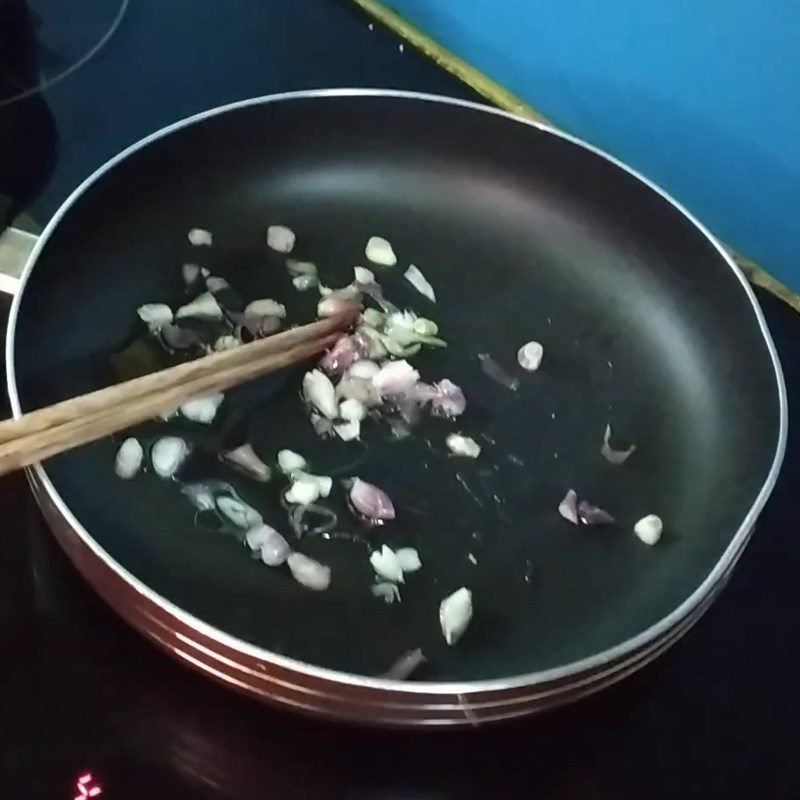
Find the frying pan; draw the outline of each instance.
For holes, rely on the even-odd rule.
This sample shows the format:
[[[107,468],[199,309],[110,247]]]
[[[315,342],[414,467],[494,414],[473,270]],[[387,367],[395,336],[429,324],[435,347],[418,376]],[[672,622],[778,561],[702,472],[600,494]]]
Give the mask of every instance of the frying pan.
[[[104,441],[51,460],[29,472],[34,492],[62,546],[86,578],[125,619],[183,661],[244,692],[288,706],[341,719],[396,725],[457,725],[504,719],[564,703],[616,681],[662,652],[701,615],[729,575],[773,486],[783,457],[787,423],[781,368],[760,309],[741,272],[707,230],[666,194],[619,162],[577,139],[497,110],[451,99],[400,92],[341,90],[273,95],[214,109],[159,131],[120,154],[84,182],[59,210],[36,245],[11,312],[7,341],[8,390],[15,415],[113,382],[108,359],[136,336],[135,308],[145,302],[183,303],[180,264],[192,260],[223,276],[246,298],[275,297],[288,304],[290,324],[313,318],[316,298],[293,291],[282,257],[265,247],[266,226],[280,222],[297,232],[296,257],[315,262],[326,285],[346,285],[370,235],[388,237],[398,254],[399,266],[375,270],[391,301],[435,319],[450,346],[413,359],[426,381],[449,377],[464,388],[469,406],[457,423],[427,419],[407,440],[395,441],[380,422],[368,425],[361,444],[318,439],[297,396],[303,367],[228,393],[214,429],[169,420],[160,427],[191,439],[199,453],[213,452],[220,428],[250,442],[267,462],[283,447],[303,452],[316,472],[342,479],[357,475],[388,490],[398,510],[397,521],[351,540],[305,537],[296,547],[332,567],[333,581],[326,593],[311,592],[253,559],[235,539],[197,524],[176,484],[149,474],[125,483],[112,474],[116,441]],[[383,544],[417,547],[424,567],[401,587],[402,602],[386,605],[372,596],[369,551]],[[287,529],[279,479],[264,487],[230,473],[213,458],[200,459],[191,477],[227,479],[275,528]],[[439,631],[439,601],[463,584],[473,590],[474,620],[460,643],[448,648]],[[571,526],[556,511],[567,488],[613,512],[616,524],[600,528]],[[625,465],[610,465],[599,454],[605,424],[638,447]],[[406,682],[379,677],[401,653],[421,646],[429,661]],[[481,456],[467,463],[449,457],[442,440],[453,429],[480,438]],[[653,512],[665,519],[665,534],[655,547],[646,546],[631,533],[635,521]],[[545,358],[537,373],[521,373],[515,353],[529,339],[544,343]],[[413,261],[436,288],[436,306],[413,291],[401,273]],[[514,391],[482,371],[483,352],[521,380]],[[191,248],[185,234],[193,226],[213,231],[213,248]]]

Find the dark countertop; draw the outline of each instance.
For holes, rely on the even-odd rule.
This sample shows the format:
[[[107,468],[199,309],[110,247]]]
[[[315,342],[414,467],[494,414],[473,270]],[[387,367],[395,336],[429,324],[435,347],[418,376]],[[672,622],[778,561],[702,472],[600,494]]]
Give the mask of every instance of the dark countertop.
[[[794,687],[800,668],[800,648],[794,616],[800,570],[800,508],[794,496],[800,475],[800,435],[790,429],[785,468],[753,539],[722,596],[685,639],[641,673],[576,706],[502,728],[454,733],[387,733],[332,726],[270,710],[232,694],[168,659],[121,622],[85,587],[46,530],[19,475],[0,481],[0,513],[5,522],[0,544],[0,648],[0,711],[5,733],[0,755],[0,782],[3,798],[73,798],[77,776],[90,769],[104,788],[102,800],[154,797],[260,800],[270,797],[341,800],[466,800],[489,797],[591,800],[706,798],[789,799],[800,796],[800,782],[793,764],[795,723],[800,719],[800,697]],[[231,5],[199,1],[189,5],[140,0],[132,6],[113,46],[96,65],[59,84],[46,95],[58,134],[60,155],[46,189],[27,210],[43,221],[78,180],[115,151],[153,129],[201,108],[251,95],[308,86],[361,85],[401,87],[464,96],[472,94],[423,58],[406,51],[345,4],[327,0],[243,0]],[[784,366],[790,400],[800,393],[800,316],[772,297],[759,293]]]

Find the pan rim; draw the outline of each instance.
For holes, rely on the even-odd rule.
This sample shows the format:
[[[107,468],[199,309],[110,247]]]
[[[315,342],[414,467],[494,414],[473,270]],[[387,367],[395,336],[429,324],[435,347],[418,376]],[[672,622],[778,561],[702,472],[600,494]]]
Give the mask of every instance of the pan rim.
[[[146,599],[188,627],[226,647],[275,666],[345,687],[413,694],[444,695],[464,695],[546,685],[555,681],[563,681],[610,663],[658,640],[693,612],[724,577],[739,551],[746,543],[756,521],[775,485],[785,454],[788,430],[788,409],[786,388],[779,358],[760,306],[744,274],[714,235],[687,209],[652,181],[615,157],[583,140],[544,123],[480,103],[433,94],[401,90],[358,88],[332,88],[294,91],[250,98],[211,108],[165,126],[129,146],[103,164],[81,182],[64,201],[46,225],[29,256],[20,278],[19,288],[13,300],[8,319],[5,351],[7,391],[14,419],[21,415],[14,356],[16,324],[25,287],[41,251],[61,220],[81,196],[109,170],[144,147],[182,128],[225,113],[253,106],[303,99],[327,99],[361,97],[407,100],[454,106],[499,117],[528,126],[576,145],[611,163],[638,180],[662,197],[699,230],[718,252],[737,278],[750,302],[773,365],[778,394],[780,428],[771,467],[754,501],[719,560],[695,590],[668,614],[637,634],[599,653],[545,670],[499,678],[452,682],[404,681],[372,677],[330,669],[285,656],[246,642],[196,617],[156,592],[110,556],[80,523],[61,497],[41,463],[32,467],[42,488],[72,530],[95,555]]]

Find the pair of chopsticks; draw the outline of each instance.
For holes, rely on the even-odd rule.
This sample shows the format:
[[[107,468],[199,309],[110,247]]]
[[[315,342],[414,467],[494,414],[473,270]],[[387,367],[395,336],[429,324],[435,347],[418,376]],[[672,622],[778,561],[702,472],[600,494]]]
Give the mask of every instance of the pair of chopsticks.
[[[357,312],[347,312],[264,338],[228,351],[213,354],[40,409],[0,423],[0,475],[37,463],[52,456],[99,439],[161,414],[170,412],[192,398],[218,392],[305,360],[331,347],[346,328],[355,322]]]

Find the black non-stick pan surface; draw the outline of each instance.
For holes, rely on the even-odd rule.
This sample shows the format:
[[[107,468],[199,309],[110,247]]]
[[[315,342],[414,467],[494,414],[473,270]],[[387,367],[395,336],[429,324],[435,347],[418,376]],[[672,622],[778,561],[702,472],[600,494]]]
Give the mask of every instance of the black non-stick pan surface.
[[[311,321],[318,296],[294,291],[282,257],[265,246],[267,225],[286,224],[298,234],[294,257],[315,262],[327,286],[348,284],[372,234],[388,238],[399,256],[398,267],[374,269],[390,300],[436,320],[449,347],[413,359],[426,381],[449,377],[464,388],[469,408],[457,422],[426,420],[409,439],[394,441],[386,424],[367,423],[361,444],[319,440],[297,395],[303,369],[291,370],[229,393],[213,428],[172,421],[139,430],[181,432],[206,455],[220,435],[246,437],[269,463],[283,447],[304,453],[315,472],[341,479],[357,475],[386,489],[398,509],[397,519],[360,540],[305,538],[297,548],[332,566],[333,580],[327,592],[315,593],[253,559],[235,538],[198,526],[177,484],[149,474],[127,483],[113,476],[116,441],[104,441],[51,460],[44,468],[59,496],[104,552],[154,591],[200,620],[265,650],[349,673],[378,676],[404,651],[420,646],[430,659],[414,678],[429,681],[494,679],[546,670],[599,655],[640,635],[703,597],[746,537],[775,480],[785,437],[785,406],[779,364],[759,310],[743,278],[706,232],[673,202],[632,172],[579,142],[487,109],[440,99],[400,94],[323,92],[237,105],[178,126],[137,148],[85,186],[46,235],[11,324],[12,393],[24,411],[100,387],[114,380],[108,357],[142,333],[134,311],[143,302],[185,303],[180,265],[191,260],[224,277],[246,298],[273,297],[287,303],[289,324]],[[425,565],[401,588],[402,602],[386,605],[372,596],[369,548],[416,546]],[[262,487],[206,457],[188,462],[189,476],[227,479],[275,527],[289,534],[279,480]],[[459,645],[447,647],[438,628],[440,599],[464,584],[473,590],[474,620]],[[607,528],[574,527],[558,515],[557,504],[569,487],[617,517]],[[622,467],[609,464],[599,454],[605,424],[638,449]],[[443,439],[452,429],[471,434],[484,448],[475,462],[449,458]],[[636,520],[653,512],[664,518],[665,536],[648,548],[631,533]],[[524,374],[516,364],[516,349],[533,338],[545,345],[540,371]],[[479,353],[488,353],[520,381],[516,392],[489,378],[480,367]],[[402,279],[407,264],[416,263],[437,290],[434,306]],[[214,232],[212,248],[192,248],[185,234],[195,226]],[[335,488],[343,532],[358,532]]]

